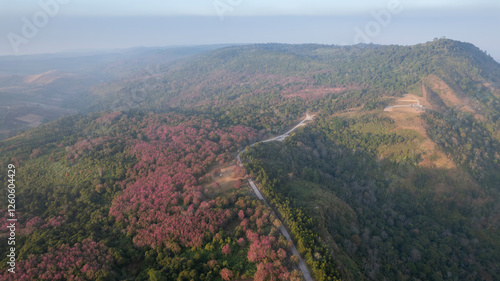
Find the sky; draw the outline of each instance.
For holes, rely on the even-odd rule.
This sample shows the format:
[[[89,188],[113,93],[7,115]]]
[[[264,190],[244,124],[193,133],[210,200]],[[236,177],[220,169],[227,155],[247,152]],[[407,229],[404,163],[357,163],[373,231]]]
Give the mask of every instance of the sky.
[[[391,44],[405,45],[422,43],[443,37],[473,43],[500,62],[500,38],[497,34],[500,27],[500,1],[496,0],[341,0],[188,0],[99,0],[0,0],[0,55],[20,55],[69,51],[124,48],[145,46],[197,45],[235,43],[314,43],[344,45],[360,43]]]

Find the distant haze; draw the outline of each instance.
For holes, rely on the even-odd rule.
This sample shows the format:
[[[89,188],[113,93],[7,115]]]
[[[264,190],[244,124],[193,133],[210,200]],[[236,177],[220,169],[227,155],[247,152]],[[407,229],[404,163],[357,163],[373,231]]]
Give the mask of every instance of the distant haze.
[[[177,1],[148,1],[144,4],[137,1],[96,1],[46,0],[40,2],[53,4],[42,8],[37,1],[0,1],[0,55],[47,53],[76,50],[126,48],[140,46],[190,45],[232,43],[317,43],[351,45],[356,43],[397,44],[403,45],[421,43],[442,37],[473,43],[500,62],[500,39],[497,35],[497,30],[500,26],[500,5],[498,1],[474,1],[473,7],[466,1],[421,1],[401,0],[373,1],[355,0],[346,5],[346,1],[273,1],[237,0],[191,1],[187,4]]]

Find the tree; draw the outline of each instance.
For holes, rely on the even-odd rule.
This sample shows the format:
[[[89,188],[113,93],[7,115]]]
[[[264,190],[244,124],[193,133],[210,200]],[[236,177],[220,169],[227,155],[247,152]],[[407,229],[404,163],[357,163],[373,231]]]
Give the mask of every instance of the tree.
[[[227,244],[223,246],[222,249],[222,253],[225,255],[230,255],[231,253],[231,248],[229,244]]]
[[[220,273],[220,274],[223,279],[224,280],[228,281],[229,279],[230,281],[233,276],[233,272],[230,270],[226,268],[223,268]]]

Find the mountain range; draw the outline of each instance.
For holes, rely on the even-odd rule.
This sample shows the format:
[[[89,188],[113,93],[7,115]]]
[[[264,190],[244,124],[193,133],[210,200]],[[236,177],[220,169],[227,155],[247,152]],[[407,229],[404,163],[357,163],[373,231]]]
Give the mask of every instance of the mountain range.
[[[145,48],[93,53],[0,58],[0,98],[3,107],[0,149],[0,167],[15,166],[17,228],[16,233],[18,279],[2,272],[4,279],[91,280],[302,280],[300,258],[306,263],[314,280],[499,280],[500,268],[500,64],[472,44],[446,39],[410,46],[359,44],[354,46],[267,44],[156,48]],[[283,134],[300,122],[306,115],[315,117],[279,141],[259,142]],[[266,202],[256,197],[247,180],[254,179]],[[280,232],[283,225],[293,238],[289,242]],[[8,211],[3,209],[0,220],[6,225]],[[4,257],[1,268],[6,272],[8,257]],[[292,252],[291,244],[296,245],[301,258]],[[8,252],[8,244],[1,243],[1,252]],[[1,174],[2,183],[9,180],[7,173]],[[241,153],[242,167],[235,159]]]

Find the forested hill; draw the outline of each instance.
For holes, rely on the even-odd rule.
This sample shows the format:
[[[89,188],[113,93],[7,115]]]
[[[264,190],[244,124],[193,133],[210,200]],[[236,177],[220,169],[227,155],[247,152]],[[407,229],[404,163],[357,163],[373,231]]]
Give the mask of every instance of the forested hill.
[[[279,230],[283,221],[315,280],[500,280],[500,65],[472,44],[443,39],[412,46],[353,45],[349,46],[262,44],[178,51],[172,59],[164,51],[141,59],[140,51],[130,60],[108,65],[110,73],[126,72],[120,79],[92,85],[90,90],[75,95],[81,114],[64,117],[0,142],[0,166],[15,165],[15,177],[0,173],[0,181],[16,183],[16,259],[19,276],[7,273],[7,257],[2,258],[0,280],[302,280],[297,261]],[[281,142],[254,143],[290,130],[308,112],[316,117]],[[253,177],[278,217],[254,195],[247,183]],[[7,224],[7,205],[1,205],[0,224]],[[234,159],[246,147],[241,168]],[[0,252],[7,253],[10,246],[1,242]]]
[[[318,89],[309,96],[332,93],[350,89],[367,89],[384,94],[396,95],[407,92],[415,87],[419,87],[423,78],[433,74],[444,80],[453,87],[461,87],[471,90],[480,83],[489,82],[500,83],[500,72],[498,64],[489,56],[471,44],[444,39],[413,46],[382,46],[378,45],[334,46],[309,44],[302,45],[262,44],[222,48],[196,57],[184,63],[168,69],[138,73],[134,80],[126,80],[94,89],[94,95],[101,97],[98,108],[137,106],[152,109],[163,105],[176,106],[187,103],[191,106],[196,103],[200,104],[219,99],[223,102],[245,99],[264,93],[271,94],[276,98],[299,93],[306,88]]]

